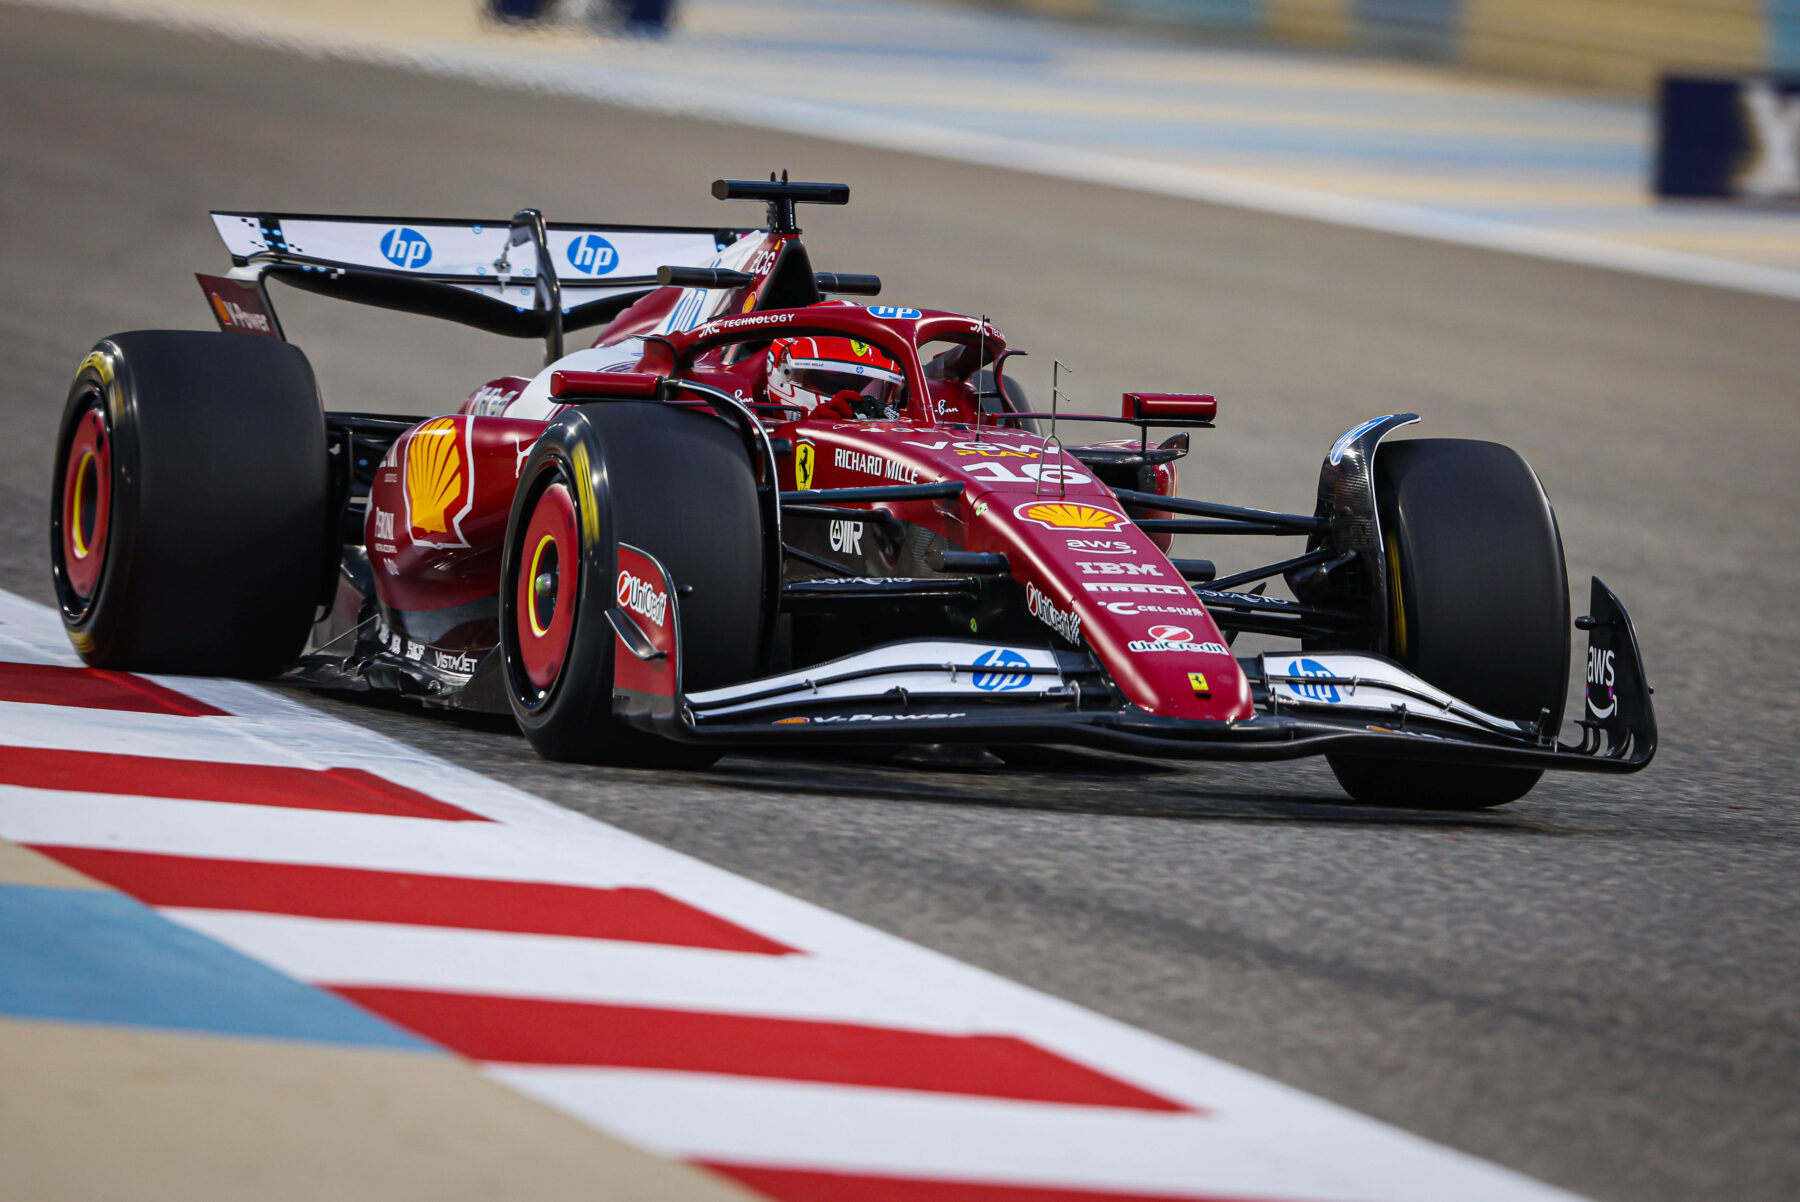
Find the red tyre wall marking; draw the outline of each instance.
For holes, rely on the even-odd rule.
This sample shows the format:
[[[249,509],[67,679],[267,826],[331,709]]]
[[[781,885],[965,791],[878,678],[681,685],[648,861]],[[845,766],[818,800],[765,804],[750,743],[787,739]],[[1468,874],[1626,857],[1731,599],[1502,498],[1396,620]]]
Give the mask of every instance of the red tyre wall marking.
[[[297,767],[223,763],[108,753],[0,746],[0,784],[37,788],[383,815],[452,821],[489,821],[481,816],[360,769],[344,768],[310,769]]]
[[[795,950],[655,890],[640,887],[602,888],[314,866],[240,861],[33,844],[35,850],[154,906],[260,912],[319,918],[602,939],[771,955],[787,954]]]
[[[1211,1194],[1154,1194],[1066,1188],[1053,1186],[1001,1184],[949,1180],[902,1178],[811,1170],[776,1168],[711,1161],[696,1161],[700,1165],[781,1202],[1015,1202],[1273,1202],[1260,1195],[1255,1200]]]
[[[0,662],[0,701],[54,705],[192,717],[225,716],[225,712],[141,677],[108,670]]]
[[[943,1034],[845,1023],[402,989],[338,986],[339,994],[472,1059],[503,1063],[621,1067],[695,1072],[1168,1112],[1190,1109],[1013,1036]]]

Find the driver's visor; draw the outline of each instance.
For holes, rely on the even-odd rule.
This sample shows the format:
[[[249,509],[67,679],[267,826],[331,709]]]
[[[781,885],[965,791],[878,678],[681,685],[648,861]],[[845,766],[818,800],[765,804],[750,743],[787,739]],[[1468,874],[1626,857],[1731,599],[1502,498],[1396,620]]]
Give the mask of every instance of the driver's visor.
[[[893,396],[905,382],[902,374],[872,365],[833,360],[793,359],[787,365],[790,379],[799,386],[818,395],[828,398],[846,390],[885,400]]]

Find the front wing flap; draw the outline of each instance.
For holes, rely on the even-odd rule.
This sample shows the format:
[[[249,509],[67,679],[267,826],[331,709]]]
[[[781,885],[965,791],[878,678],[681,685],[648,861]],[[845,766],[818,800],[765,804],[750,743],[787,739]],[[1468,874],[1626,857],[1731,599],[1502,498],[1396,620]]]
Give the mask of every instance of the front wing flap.
[[[676,740],[747,745],[954,742],[1079,745],[1162,758],[1274,761],[1343,751],[1408,759],[1628,773],[1645,767],[1655,753],[1656,733],[1641,657],[1629,618],[1614,594],[1595,578],[1591,613],[1577,624],[1590,633],[1587,701],[1579,744],[1560,743],[1553,733],[1487,713],[1436,688],[1385,657],[1363,652],[1311,652],[1240,659],[1258,704],[1255,717],[1234,723],[1158,717],[1125,703],[1087,653],[955,639],[894,642],[801,670],[671,699],[676,703],[649,711],[619,704],[615,711],[635,725]]]

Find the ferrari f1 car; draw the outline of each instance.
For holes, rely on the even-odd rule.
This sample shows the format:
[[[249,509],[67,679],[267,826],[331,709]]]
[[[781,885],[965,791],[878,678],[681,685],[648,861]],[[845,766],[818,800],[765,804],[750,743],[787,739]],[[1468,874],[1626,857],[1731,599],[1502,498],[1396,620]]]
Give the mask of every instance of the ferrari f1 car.
[[[1364,420],[1329,445],[1310,512],[1278,513],[1179,495],[1176,469],[1217,411],[1209,394],[1126,393],[1119,413],[1035,412],[1007,370],[1020,353],[983,317],[857,300],[880,293],[877,277],[816,272],[798,235],[796,204],[845,204],[845,185],[719,180],[714,196],[766,203],[765,229],[707,229],[549,223],[534,209],[491,222],[214,212],[233,270],[199,279],[222,331],[136,331],[104,338],[83,361],[69,394],[56,453],[51,524],[54,585],[73,645],[94,667],[287,679],[321,687],[393,691],[438,706],[511,713],[537,751],[555,760],[703,764],[732,748],[797,750],[829,744],[1079,745],[1157,757],[1268,761],[1323,753],[1352,797],[1370,803],[1479,808],[1521,797],[1547,769],[1630,773],[1651,761],[1657,737],[1645,671],[1627,611],[1597,578],[1586,615],[1572,621],[1559,527],[1538,478],[1515,451],[1478,440],[1390,439],[1414,414]],[[446,318],[497,334],[544,339],[544,369],[485,382],[456,411],[427,420],[324,410],[306,355],[286,341],[266,291],[270,279],[326,296]],[[1211,560],[1170,555],[1176,534],[1232,549],[1250,535],[1294,541],[1263,565],[1221,572]],[[1587,632],[1587,694],[1574,741],[1561,742],[1572,627]],[[1066,446],[1056,431],[1071,420],[1124,427],[1114,439]],[[1287,650],[1238,657],[1232,643],[1241,633],[1290,640]],[[564,353],[568,333],[596,326],[593,346]],[[1293,599],[1265,595],[1279,577]]]

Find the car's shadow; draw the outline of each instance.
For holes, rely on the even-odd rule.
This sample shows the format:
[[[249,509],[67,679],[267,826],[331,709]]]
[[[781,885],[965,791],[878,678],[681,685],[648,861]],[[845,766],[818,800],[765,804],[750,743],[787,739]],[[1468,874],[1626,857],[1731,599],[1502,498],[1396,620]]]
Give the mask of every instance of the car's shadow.
[[[1349,803],[1319,765],[1297,774],[1290,765],[1228,765],[1152,760],[1066,747],[983,748],[967,746],[836,748],[799,756],[735,748],[710,768],[693,770],[601,768],[576,764],[556,765],[537,758],[509,716],[457,711],[426,711],[414,702],[380,693],[322,693],[295,687],[289,695],[364,722],[477,770],[501,774],[520,767],[573,785],[586,773],[604,773],[607,783],[654,789],[659,786],[810,797],[1201,822],[1214,821],[1353,826],[1405,826],[1551,835],[1579,834],[1576,828],[1505,810],[1466,812],[1370,807]]]
[[[779,757],[759,754],[730,755],[709,771],[684,774],[689,786],[778,791],[792,795],[871,798],[925,804],[1175,820],[1289,823],[1360,826],[1401,825],[1550,834],[1575,833],[1567,827],[1501,811],[1463,812],[1371,807],[1352,804],[1329,783],[1297,793],[1291,774],[1277,765],[1220,766],[1130,759],[1063,748],[1031,748],[1027,756],[1007,752],[1007,762],[977,765],[937,760],[912,748],[880,760],[870,756]]]

